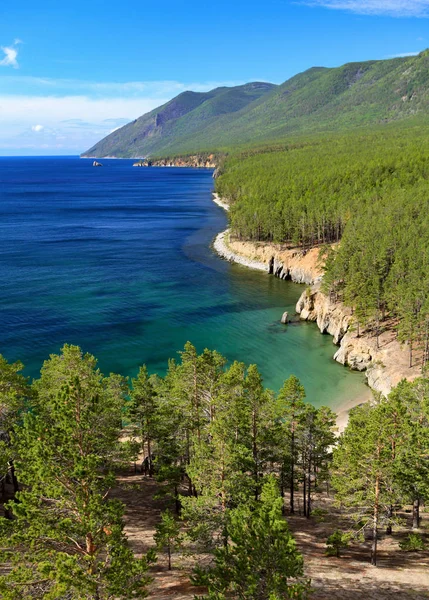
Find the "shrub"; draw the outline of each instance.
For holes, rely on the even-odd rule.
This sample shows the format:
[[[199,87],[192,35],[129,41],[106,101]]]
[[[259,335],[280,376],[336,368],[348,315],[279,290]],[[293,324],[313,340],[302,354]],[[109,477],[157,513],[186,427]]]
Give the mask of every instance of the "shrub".
[[[425,549],[425,544],[423,539],[420,534],[415,533],[411,533],[402,541],[401,541],[399,545],[401,550],[406,551],[420,551]]]
[[[326,544],[327,545],[326,554],[328,556],[333,556],[340,557],[341,550],[345,549],[349,544],[352,537],[350,533],[344,533],[339,530],[335,530],[328,538]]]

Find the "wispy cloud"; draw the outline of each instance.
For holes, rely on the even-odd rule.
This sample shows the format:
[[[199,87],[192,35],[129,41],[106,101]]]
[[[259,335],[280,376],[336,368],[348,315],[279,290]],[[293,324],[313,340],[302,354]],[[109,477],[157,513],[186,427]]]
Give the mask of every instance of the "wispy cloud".
[[[140,98],[114,98],[92,99],[85,96],[73,95],[62,97],[49,96],[15,95],[0,94],[0,154],[25,149],[30,153],[42,151],[46,153],[80,153],[116,128],[136,118],[168,100],[168,97],[162,99]]]
[[[364,15],[380,15],[396,17],[413,17],[422,18],[429,17],[429,0],[304,0],[300,3],[312,6],[317,6],[335,10],[342,10]]]
[[[186,90],[192,90],[198,92],[205,92],[217,87],[241,85],[244,81],[218,81],[192,82],[186,83],[173,80],[149,81],[108,82],[98,82],[75,79],[57,79],[27,76],[18,76],[3,76],[2,80],[8,87],[9,93],[19,94],[23,93],[27,94],[30,89],[32,94],[39,95],[54,95],[60,97],[71,95],[83,95],[93,98],[119,97],[134,98],[142,97],[161,98],[172,97]]]
[[[17,46],[23,42],[19,39],[15,39],[11,46],[1,46],[1,50],[4,54],[4,58],[0,62],[0,66],[10,66],[16,69],[20,68],[17,60],[18,54],[18,50]]]
[[[386,58],[395,58],[410,57],[417,56],[419,53],[419,51],[415,52],[408,52],[400,53],[392,55],[390,55]]]
[[[174,81],[98,82],[79,80],[40,78],[15,74],[0,75],[0,145],[0,153],[26,148],[29,153],[35,151],[79,153],[89,148],[98,140],[126,123],[163,104],[183,91],[188,90],[203,92],[219,86],[236,85],[245,82],[235,81],[220,82],[216,81],[189,83]]]

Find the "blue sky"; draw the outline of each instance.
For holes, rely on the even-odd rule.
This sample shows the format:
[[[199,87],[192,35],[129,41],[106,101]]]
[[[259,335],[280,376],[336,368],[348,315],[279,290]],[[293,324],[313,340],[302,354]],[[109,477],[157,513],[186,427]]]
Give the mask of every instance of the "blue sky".
[[[210,3],[198,1],[123,2],[104,0],[73,0],[67,3],[56,0],[20,0],[20,2],[1,2],[0,10],[0,154],[78,154],[117,127],[139,116],[187,89],[205,91],[219,85],[233,85],[257,79],[279,83],[312,66],[337,66],[352,61],[387,58],[399,55],[417,53],[429,46],[429,0],[266,0],[262,1],[220,0]]]

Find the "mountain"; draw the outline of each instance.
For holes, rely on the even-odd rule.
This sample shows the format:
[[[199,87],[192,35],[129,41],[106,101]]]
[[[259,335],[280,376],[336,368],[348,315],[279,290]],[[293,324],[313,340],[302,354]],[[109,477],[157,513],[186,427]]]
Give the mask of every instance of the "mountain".
[[[184,92],[162,106],[142,116],[136,120],[113,132],[92,148],[83,154],[83,156],[104,156],[139,157],[162,153],[171,145],[174,149],[177,140],[188,139],[213,125],[217,120],[240,111],[253,104],[278,86],[269,83],[256,82],[236,87],[220,87],[206,93],[200,93],[189,91]]]
[[[232,88],[218,88],[207,93],[184,92],[169,102],[107,136],[81,156],[160,157],[221,150],[229,147],[284,139],[288,135],[340,130],[384,123],[429,114],[429,49],[416,56],[347,64],[337,68],[315,67],[293,77],[280,86],[264,83],[254,83]]]

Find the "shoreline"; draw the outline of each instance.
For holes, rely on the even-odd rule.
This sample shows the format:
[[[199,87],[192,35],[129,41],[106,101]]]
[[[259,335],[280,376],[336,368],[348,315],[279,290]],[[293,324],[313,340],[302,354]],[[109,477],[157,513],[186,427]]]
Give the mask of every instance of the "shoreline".
[[[241,256],[231,250],[228,243],[229,231],[229,228],[217,234],[213,242],[213,247],[218,255],[225,260],[256,270],[264,271],[268,273],[268,268],[264,263]],[[217,193],[213,193],[212,198],[213,202],[225,211],[229,211],[229,205],[225,201],[221,199]]]
[[[256,270],[262,271],[268,274],[269,270],[265,264],[261,262],[243,257],[233,252],[228,245],[228,238],[230,230],[227,229],[217,235],[213,243],[213,247],[220,257],[230,262],[238,264]]]
[[[213,242],[213,247],[217,254],[222,258],[249,268],[262,271],[269,274],[270,270],[267,264],[248,258],[236,253],[229,247],[228,242],[229,228],[217,234]],[[367,385],[366,389],[358,396],[351,399],[349,398],[342,401],[334,408],[332,408],[336,415],[336,423],[338,434],[342,433],[346,427],[351,409],[361,404],[368,402],[372,397],[372,389]],[[228,203],[221,199],[217,193],[212,193],[212,199],[215,204],[227,211],[230,209]],[[303,280],[298,283],[305,283]]]

